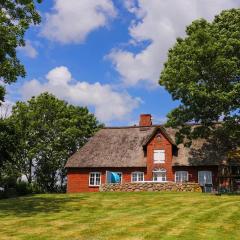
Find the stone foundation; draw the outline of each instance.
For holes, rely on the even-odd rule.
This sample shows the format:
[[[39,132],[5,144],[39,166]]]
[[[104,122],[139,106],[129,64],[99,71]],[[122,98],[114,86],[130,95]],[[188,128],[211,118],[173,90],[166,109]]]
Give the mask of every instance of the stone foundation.
[[[202,192],[202,190],[199,184],[197,183],[192,183],[188,182],[184,183],[166,182],[158,183],[160,182],[138,182],[132,183],[128,182],[130,183],[126,183],[118,184],[120,183],[114,184],[102,184],[99,189],[99,191],[104,192],[130,192],[151,191],[165,191],[184,192]]]

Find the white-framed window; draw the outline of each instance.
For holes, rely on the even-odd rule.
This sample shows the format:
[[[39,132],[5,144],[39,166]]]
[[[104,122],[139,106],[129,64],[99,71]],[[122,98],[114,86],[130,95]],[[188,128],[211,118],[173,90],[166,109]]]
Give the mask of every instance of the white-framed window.
[[[144,172],[132,172],[131,177],[131,181],[134,182],[140,182],[144,181]]]
[[[167,180],[166,169],[154,169],[153,174],[153,181],[158,182],[166,182]]]
[[[199,182],[200,186],[204,186],[206,184],[212,184],[212,171],[198,171],[198,184]]]
[[[101,173],[99,172],[90,172],[89,175],[89,186],[100,186],[101,182]]]
[[[175,174],[175,182],[187,182],[188,180],[188,171],[176,171]]]
[[[154,163],[165,163],[165,150],[154,150]]]

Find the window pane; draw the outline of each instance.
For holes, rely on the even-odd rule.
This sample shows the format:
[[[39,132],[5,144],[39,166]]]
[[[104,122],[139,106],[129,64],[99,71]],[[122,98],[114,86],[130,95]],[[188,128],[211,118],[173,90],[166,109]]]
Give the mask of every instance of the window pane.
[[[90,185],[94,185],[94,178],[90,178]]]
[[[100,178],[96,178],[95,186],[96,185],[100,185]]]
[[[175,174],[175,178],[176,182],[184,182],[188,181],[188,172],[186,171],[176,171]]]
[[[94,185],[94,173],[90,173],[90,185]]]
[[[154,150],[154,161],[157,162],[164,162],[165,160],[165,150]]]
[[[157,173],[155,171],[153,174],[153,181],[157,181]]]
[[[135,172],[133,173],[132,174],[132,182],[143,181],[144,181],[144,173],[142,172]]]
[[[189,181],[188,180],[188,174],[185,170],[183,173],[182,171],[182,177],[181,175],[182,181],[183,182]]]
[[[162,181],[166,181],[166,173],[164,172],[165,173],[161,173],[161,175]]]
[[[97,173],[90,173],[89,178],[89,184],[93,186],[99,186],[101,182],[101,174],[96,172]]]
[[[132,180],[133,182],[137,181],[137,174],[136,173],[132,173]]]
[[[179,172],[176,172],[176,182],[180,182],[180,177]]]
[[[210,171],[199,171],[198,174],[198,181],[201,186],[204,186],[206,184],[212,184],[212,172]]]
[[[143,173],[138,173],[138,181],[143,181]]]

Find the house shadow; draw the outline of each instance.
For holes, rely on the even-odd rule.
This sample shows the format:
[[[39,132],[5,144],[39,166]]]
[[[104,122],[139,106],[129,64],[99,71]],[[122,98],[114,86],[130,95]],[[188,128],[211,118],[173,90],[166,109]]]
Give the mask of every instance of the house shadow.
[[[222,163],[226,157],[226,149],[221,146],[217,141],[214,141],[214,139],[210,139],[212,140],[205,141],[200,148],[191,148],[189,152],[189,164],[194,166],[199,165],[218,165]]]
[[[194,147],[190,148],[189,153],[189,158],[188,160],[190,165],[212,165],[231,164],[240,165],[240,160],[235,158],[229,159],[228,154],[229,156],[229,152],[232,149],[230,145],[216,137],[213,137],[213,138],[206,140],[203,141],[198,148],[194,148]]]

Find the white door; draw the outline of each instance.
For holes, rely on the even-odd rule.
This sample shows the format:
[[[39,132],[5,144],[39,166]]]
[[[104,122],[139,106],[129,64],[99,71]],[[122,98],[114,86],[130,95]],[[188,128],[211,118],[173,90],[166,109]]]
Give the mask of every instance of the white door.
[[[198,171],[198,184],[199,182],[200,186],[204,186],[206,184],[212,184],[212,172],[210,171]]]

